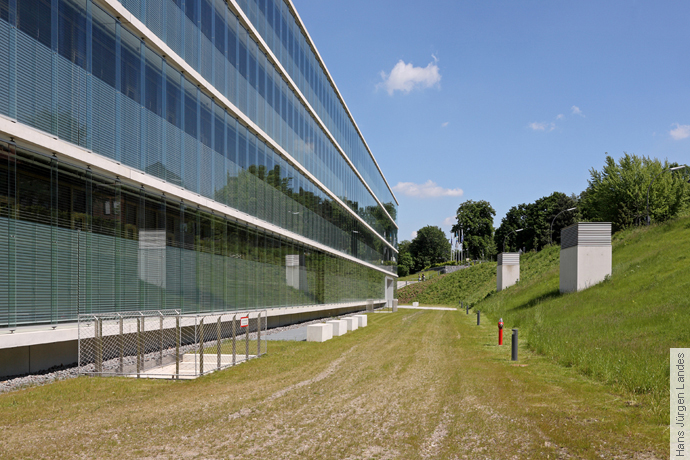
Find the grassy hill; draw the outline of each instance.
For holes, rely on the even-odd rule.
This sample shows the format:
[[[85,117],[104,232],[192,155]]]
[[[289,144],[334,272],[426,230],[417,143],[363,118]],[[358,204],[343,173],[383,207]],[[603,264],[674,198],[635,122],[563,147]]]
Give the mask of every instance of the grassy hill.
[[[684,217],[662,225],[632,229],[617,233],[613,238],[613,272],[610,279],[581,292],[561,295],[559,291],[559,247],[550,247],[538,253],[524,254],[521,259],[521,279],[518,284],[499,293],[495,293],[495,264],[484,264],[444,276],[418,290],[409,300],[427,304],[458,305],[458,301],[468,301],[494,322],[502,316],[509,337],[510,328],[519,327],[521,340],[527,340],[530,348],[548,356],[562,365],[575,368],[584,374],[639,394],[652,395],[667,411],[669,363],[669,347],[690,347],[690,218]],[[399,298],[405,297],[405,288],[399,291]]]

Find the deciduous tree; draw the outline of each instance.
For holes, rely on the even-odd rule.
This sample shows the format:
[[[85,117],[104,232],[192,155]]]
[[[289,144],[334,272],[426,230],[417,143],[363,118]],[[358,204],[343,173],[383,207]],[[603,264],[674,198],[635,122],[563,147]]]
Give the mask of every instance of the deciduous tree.
[[[471,258],[492,257],[496,252],[496,247],[494,243],[493,236],[494,231],[493,224],[493,219],[496,213],[489,202],[483,200],[477,201],[469,200],[462,203],[459,207],[456,213],[457,223],[453,226],[452,231],[456,232],[460,235],[462,229],[464,232],[464,246],[467,250]]]

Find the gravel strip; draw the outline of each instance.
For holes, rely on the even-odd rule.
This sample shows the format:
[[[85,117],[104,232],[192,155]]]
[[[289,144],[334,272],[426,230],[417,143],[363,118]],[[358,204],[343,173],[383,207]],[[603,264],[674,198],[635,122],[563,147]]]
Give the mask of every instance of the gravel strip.
[[[70,366],[60,366],[36,373],[16,376],[0,377],[0,394],[25,388],[48,384],[57,381],[79,377],[77,362]],[[340,317],[330,317],[269,329],[265,334],[269,335],[288,330],[297,329],[308,325],[321,323],[331,319],[339,319],[350,315],[343,315]],[[114,370],[119,364],[118,358],[103,362],[104,370]],[[159,356],[158,352],[146,354],[144,359],[149,360]],[[195,346],[189,345],[185,347],[181,347],[181,352],[187,351]],[[136,357],[128,357],[126,364],[130,361],[136,362]],[[250,339],[256,339],[256,333],[250,333]]]

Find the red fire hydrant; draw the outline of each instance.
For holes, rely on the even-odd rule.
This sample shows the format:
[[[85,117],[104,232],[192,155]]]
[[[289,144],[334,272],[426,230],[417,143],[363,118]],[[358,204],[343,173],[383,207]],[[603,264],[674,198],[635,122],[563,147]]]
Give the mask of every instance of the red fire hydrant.
[[[498,339],[498,343],[499,345],[503,345],[503,323],[502,318],[500,318],[498,324],[498,330],[499,328],[498,334],[499,332]]]

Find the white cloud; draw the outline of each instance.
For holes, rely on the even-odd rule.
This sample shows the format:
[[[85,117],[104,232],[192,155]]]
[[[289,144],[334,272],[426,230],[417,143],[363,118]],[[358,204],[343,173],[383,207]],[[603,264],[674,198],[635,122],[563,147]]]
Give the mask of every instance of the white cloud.
[[[686,138],[690,136],[690,125],[682,125],[675,123],[671,125],[676,127],[668,132],[674,140],[681,140]]]
[[[449,196],[454,197],[463,196],[463,190],[458,188],[454,189],[449,189],[439,186],[431,180],[429,180],[423,184],[417,184],[410,182],[400,182],[392,188],[393,190],[406,196],[424,198],[433,198]]]
[[[413,231],[411,234],[411,238],[413,239],[416,238],[418,232],[417,231]]]
[[[551,131],[555,129],[555,123],[551,122],[533,122],[528,125],[532,130],[539,131]]]
[[[558,114],[560,115],[557,115],[556,119],[559,120],[560,120],[564,119],[564,115],[562,114]]]
[[[382,71],[380,75],[383,81],[378,84],[377,88],[384,87],[389,95],[393,95],[395,91],[400,91],[406,94],[416,88],[427,88],[439,85],[441,78],[437,64],[437,58],[432,55],[433,61],[429,63],[426,67],[415,67],[410,63],[406,64],[403,60],[399,60],[388,75]]]
[[[441,127],[445,128],[446,127],[449,125],[449,122],[445,122],[441,124]]]
[[[576,106],[572,106],[571,109],[572,114],[578,115],[584,117],[585,117],[580,108]]]
[[[443,222],[443,226],[450,226],[452,227],[457,221],[457,220],[456,216],[451,216],[446,218],[445,218]]]

